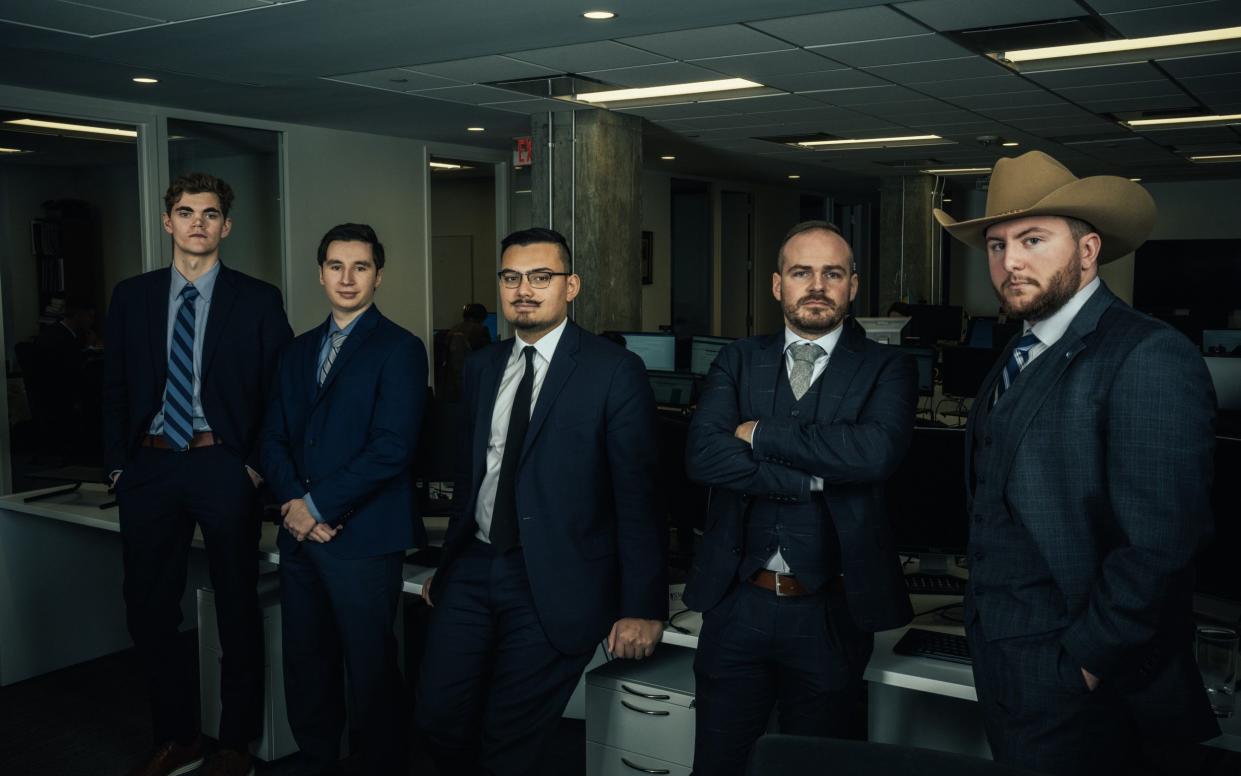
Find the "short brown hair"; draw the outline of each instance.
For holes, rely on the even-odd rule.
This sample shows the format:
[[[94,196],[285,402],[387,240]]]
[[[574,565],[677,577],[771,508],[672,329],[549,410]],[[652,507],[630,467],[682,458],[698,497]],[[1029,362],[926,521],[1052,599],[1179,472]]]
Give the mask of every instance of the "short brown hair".
[[[227,218],[234,199],[234,193],[230,186],[223,180],[207,173],[195,172],[181,175],[171,182],[164,196],[165,212],[171,215],[172,210],[183,194],[211,193],[217,195],[222,215]]]
[[[834,224],[825,220],[807,220],[795,224],[784,236],[777,254],[776,274],[781,274],[783,269],[784,255],[784,248],[791,239],[805,232],[815,230],[824,230],[835,234],[845,239],[841,229]],[[856,261],[850,245],[849,249],[850,255],[851,271],[857,273]],[[847,246],[849,241],[845,240]]]
[[[1088,222],[1072,217],[1062,217],[1066,223],[1070,231],[1071,237],[1076,244],[1086,235],[1092,233],[1097,233],[1097,230]]]

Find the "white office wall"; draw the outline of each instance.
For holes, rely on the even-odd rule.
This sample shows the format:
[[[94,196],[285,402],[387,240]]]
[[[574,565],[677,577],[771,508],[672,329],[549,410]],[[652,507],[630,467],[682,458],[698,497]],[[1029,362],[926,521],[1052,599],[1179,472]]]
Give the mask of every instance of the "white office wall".
[[[473,292],[472,298],[441,298],[442,283],[436,283],[433,275],[433,316],[435,328],[447,328],[459,322],[461,308],[465,303],[480,302],[492,313],[498,310],[497,278],[498,239],[496,233],[496,188],[494,178],[490,177],[453,180],[450,173],[434,173],[430,175],[431,198],[429,204],[433,237],[450,236],[467,236],[471,238],[472,254],[469,274]]]

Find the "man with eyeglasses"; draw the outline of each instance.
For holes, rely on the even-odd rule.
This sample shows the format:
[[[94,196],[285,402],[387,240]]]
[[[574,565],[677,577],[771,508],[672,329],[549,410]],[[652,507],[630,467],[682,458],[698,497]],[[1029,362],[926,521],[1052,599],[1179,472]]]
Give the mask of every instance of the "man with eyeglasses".
[[[434,608],[418,687],[417,722],[442,773],[532,775],[585,666],[602,639],[613,656],[638,659],[651,655],[667,615],[666,552],[662,524],[654,506],[655,430],[654,399],[640,358],[583,330],[567,319],[568,306],[582,289],[563,235],[536,227],[504,238],[499,276],[502,310],[517,336],[469,355],[463,374],[463,452],[458,462],[454,510],[437,574],[424,584],[423,597]]]
[[[687,440],[687,470],[691,478],[713,488],[706,531],[695,556],[684,599],[690,608],[704,613],[695,664],[696,698],[695,775],[742,774],[754,741],[765,731],[773,706],[778,709],[781,733],[849,738],[856,733],[852,720],[863,692],[862,674],[872,652],[874,632],[904,625],[913,617],[884,507],[883,484],[903,458],[912,435],[918,377],[913,359],[868,340],[859,324],[846,316],[860,283],[850,247],[832,223],[809,220],[790,229],[779,251],[771,291],[782,307],[786,327],[780,333],[740,340],[722,349],[711,367]]]

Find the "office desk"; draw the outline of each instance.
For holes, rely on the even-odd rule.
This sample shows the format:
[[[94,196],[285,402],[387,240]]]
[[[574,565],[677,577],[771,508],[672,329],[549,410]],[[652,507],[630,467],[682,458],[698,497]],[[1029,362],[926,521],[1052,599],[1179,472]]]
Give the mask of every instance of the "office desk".
[[[99,509],[110,499],[103,485],[84,484],[79,490],[28,504],[25,497],[56,490],[52,488],[0,497],[0,687],[131,647],[122,594],[123,570],[118,508]],[[205,553],[191,551],[182,606],[182,628],[194,628],[196,621],[196,589],[210,586]],[[276,525],[263,524],[256,559],[262,573],[271,573],[279,562]],[[403,591],[419,595],[423,581],[434,569],[405,565]],[[425,521],[432,544],[442,540],[447,519],[430,517]],[[202,535],[196,530],[192,546],[202,550]]]

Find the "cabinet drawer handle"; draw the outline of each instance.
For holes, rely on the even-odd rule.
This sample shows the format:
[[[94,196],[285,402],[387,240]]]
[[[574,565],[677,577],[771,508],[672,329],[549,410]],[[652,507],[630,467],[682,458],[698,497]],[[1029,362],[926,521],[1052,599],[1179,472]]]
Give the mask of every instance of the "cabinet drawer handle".
[[[637,707],[630,704],[625,700],[621,700],[621,705],[630,710],[643,714],[653,716],[668,716],[671,712],[664,710],[648,710]]]
[[[649,700],[670,700],[670,696],[663,694],[647,694],[634,689],[622,683],[621,686],[622,690],[630,694]]]
[[[654,769],[642,767],[634,764],[622,756],[621,760],[624,765],[631,769],[648,774],[669,774],[672,772],[667,769]]]

